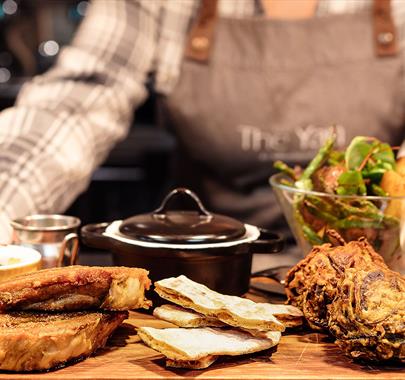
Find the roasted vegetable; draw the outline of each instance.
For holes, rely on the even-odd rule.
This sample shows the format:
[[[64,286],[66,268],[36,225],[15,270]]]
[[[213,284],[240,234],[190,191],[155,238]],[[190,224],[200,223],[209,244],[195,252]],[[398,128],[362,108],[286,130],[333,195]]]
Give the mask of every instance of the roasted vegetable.
[[[308,255],[289,271],[285,280],[285,288],[289,303],[300,308],[310,326],[317,330],[328,330],[336,339],[336,343],[352,358],[375,361],[393,360],[405,363],[405,277],[389,269],[381,258],[364,238],[347,243],[334,231],[327,230],[331,243],[315,247]]]

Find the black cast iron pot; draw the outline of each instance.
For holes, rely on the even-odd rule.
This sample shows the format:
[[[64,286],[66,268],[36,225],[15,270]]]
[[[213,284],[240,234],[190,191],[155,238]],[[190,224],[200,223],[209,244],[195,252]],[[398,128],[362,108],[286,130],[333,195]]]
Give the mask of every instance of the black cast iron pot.
[[[159,208],[151,213],[138,215],[122,221],[86,225],[81,230],[82,243],[91,247],[113,251],[114,265],[146,268],[150,273],[150,277],[153,282],[164,278],[177,276],[182,274],[197,282],[205,284],[210,288],[225,294],[242,295],[248,291],[251,272],[252,254],[261,253],[265,254],[279,252],[283,247],[283,239],[276,234],[238,221],[228,217],[208,212],[194,192],[188,189],[178,188],[168,194]],[[169,210],[170,199],[178,195],[190,197],[195,203],[195,210]]]

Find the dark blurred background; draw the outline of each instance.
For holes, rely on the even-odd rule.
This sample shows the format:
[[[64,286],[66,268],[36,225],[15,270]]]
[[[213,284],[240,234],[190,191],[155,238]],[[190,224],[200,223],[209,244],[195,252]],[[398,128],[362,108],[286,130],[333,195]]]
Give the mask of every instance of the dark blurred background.
[[[109,221],[126,217],[156,208],[163,196],[170,187],[169,165],[171,156],[175,148],[175,141],[169,133],[156,127],[155,118],[156,96],[151,92],[149,99],[137,112],[128,137],[113,150],[104,164],[94,174],[89,189],[81,195],[66,213],[80,217],[83,223]],[[48,69],[56,59],[61,47],[69,42],[85,14],[89,2],[73,0],[0,0],[0,110],[13,105],[19,90],[24,82]]]

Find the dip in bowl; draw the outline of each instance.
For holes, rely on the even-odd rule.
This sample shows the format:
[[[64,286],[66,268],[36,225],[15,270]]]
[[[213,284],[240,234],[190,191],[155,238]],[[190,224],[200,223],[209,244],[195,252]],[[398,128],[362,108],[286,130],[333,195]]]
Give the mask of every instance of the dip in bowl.
[[[9,245],[0,247],[0,281],[3,281],[17,275],[29,272],[34,271],[40,268],[41,262],[41,257],[40,253],[33,249],[15,245]]]

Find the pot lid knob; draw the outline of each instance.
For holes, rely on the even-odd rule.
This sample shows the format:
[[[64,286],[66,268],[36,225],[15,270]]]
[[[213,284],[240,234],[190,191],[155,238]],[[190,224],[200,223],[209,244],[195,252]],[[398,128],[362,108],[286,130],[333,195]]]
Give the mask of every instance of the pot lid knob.
[[[188,196],[194,200],[197,206],[197,209],[202,216],[207,218],[207,220],[211,220],[213,215],[209,212],[206,209],[199,198],[194,192],[189,189],[185,188],[176,188],[169,193],[164,199],[161,204],[159,208],[153,211],[153,215],[158,218],[166,218],[167,214],[169,210],[168,205],[169,201],[175,196],[179,194],[183,194]]]

